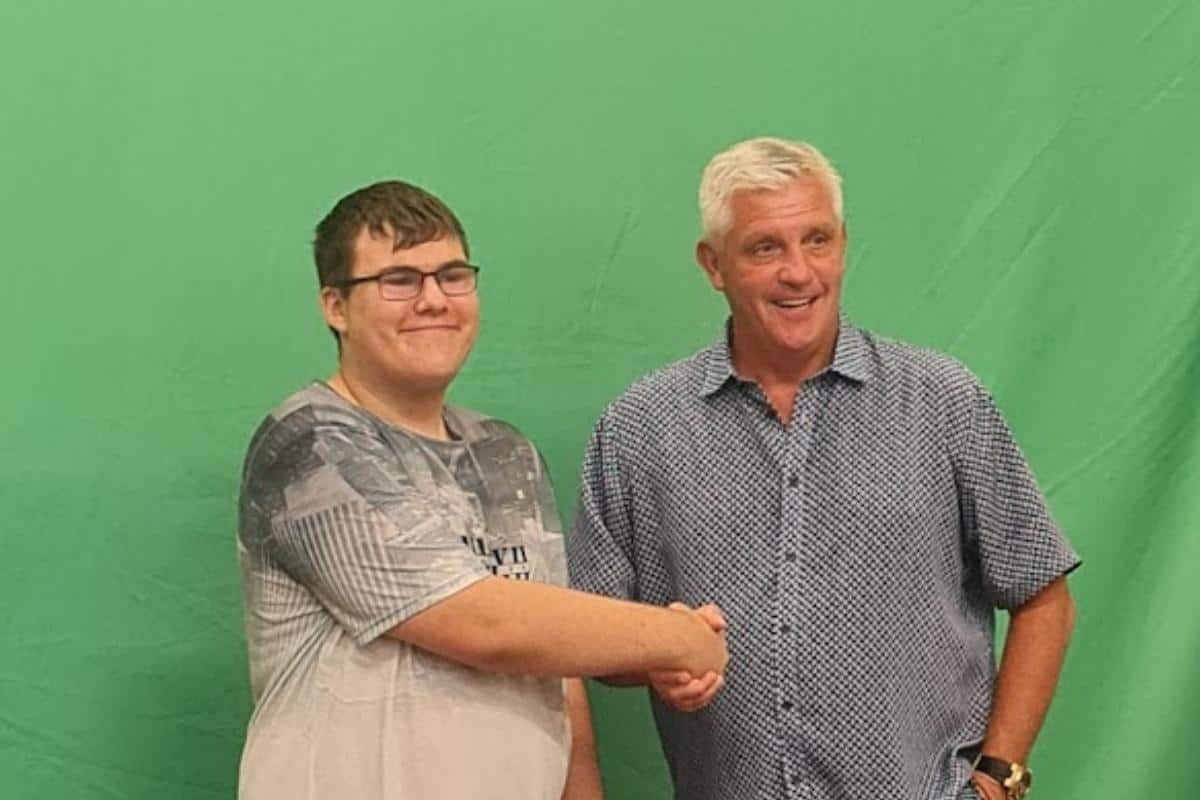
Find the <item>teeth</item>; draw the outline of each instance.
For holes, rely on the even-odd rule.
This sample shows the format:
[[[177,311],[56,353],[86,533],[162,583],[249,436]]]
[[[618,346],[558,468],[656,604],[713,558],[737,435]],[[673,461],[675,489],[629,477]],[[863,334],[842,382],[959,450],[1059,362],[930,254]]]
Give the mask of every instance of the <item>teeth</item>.
[[[783,307],[792,308],[804,307],[812,303],[812,298],[794,301],[778,301],[777,304]]]

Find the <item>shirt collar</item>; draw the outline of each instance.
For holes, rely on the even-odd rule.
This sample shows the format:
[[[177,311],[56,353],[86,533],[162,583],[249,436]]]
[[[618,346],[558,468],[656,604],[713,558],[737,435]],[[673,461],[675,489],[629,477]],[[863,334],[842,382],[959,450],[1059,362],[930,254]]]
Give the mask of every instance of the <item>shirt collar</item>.
[[[856,382],[865,382],[870,376],[870,364],[869,347],[864,332],[852,324],[843,313],[839,317],[839,331],[831,364],[821,373],[831,372]],[[706,397],[716,393],[730,380],[738,379],[733,367],[729,343],[731,328],[731,319],[727,319],[722,336],[708,349],[700,395]]]

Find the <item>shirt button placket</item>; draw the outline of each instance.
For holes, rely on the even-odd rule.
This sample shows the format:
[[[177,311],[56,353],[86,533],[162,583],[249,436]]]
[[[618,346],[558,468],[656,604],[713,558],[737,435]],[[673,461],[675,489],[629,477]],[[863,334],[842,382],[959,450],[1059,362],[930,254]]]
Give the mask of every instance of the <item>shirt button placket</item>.
[[[802,555],[804,543],[803,469],[811,440],[808,426],[801,423],[807,406],[804,389],[794,412],[792,423],[787,428],[783,462],[784,470],[781,503],[781,559],[779,571],[781,577],[779,602],[780,618],[776,633],[781,661],[781,676],[779,702],[780,727],[784,734],[782,769],[786,795],[790,798],[805,798],[806,794],[802,778],[804,767],[798,744],[800,740],[800,689],[797,678],[799,655],[794,629],[800,595],[800,573],[803,567]]]

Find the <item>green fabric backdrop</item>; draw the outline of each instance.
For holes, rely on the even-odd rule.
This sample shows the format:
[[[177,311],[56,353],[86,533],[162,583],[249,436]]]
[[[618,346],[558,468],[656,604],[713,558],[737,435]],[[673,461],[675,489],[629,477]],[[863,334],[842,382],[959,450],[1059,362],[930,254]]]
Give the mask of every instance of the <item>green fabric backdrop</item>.
[[[1200,713],[1200,634],[1195,577],[1200,556],[1200,154],[1200,6],[1193,2],[783,2],[435,3],[11,1],[0,7],[0,211],[5,259],[0,325],[7,366],[0,406],[0,798],[230,798],[249,702],[233,537],[236,482],[245,441],[263,413],[300,383],[329,372],[334,349],[318,317],[308,244],[312,225],[338,195],[379,177],[404,177],[435,190],[463,215],[483,270],[484,334],[453,396],[516,423],[544,449],[569,517],[585,435],[601,407],[637,375],[707,344],[719,331],[723,308],[691,261],[698,173],[713,152],[748,135],[775,134],[817,142],[845,172],[851,243],[846,305],[858,324],[960,356],[992,387],[1086,564],[1071,580],[1081,612],[1063,683],[1034,759],[1042,799],[1200,797],[1200,775],[1191,767]],[[612,798],[665,798],[667,781],[642,696],[603,689],[594,692],[604,771]]]

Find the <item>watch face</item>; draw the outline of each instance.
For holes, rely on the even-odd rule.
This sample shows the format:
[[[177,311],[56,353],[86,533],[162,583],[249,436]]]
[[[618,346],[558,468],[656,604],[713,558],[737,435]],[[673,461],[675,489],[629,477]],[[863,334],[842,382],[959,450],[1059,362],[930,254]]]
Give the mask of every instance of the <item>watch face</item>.
[[[1003,782],[1007,797],[1011,800],[1020,800],[1024,798],[1031,782],[1031,774],[1021,765],[1013,762],[1010,766],[1010,774]]]
[[[1031,772],[1021,764],[985,755],[980,755],[975,764],[976,769],[997,781],[1004,790],[1006,800],[1020,800],[1025,797],[1032,780]]]

